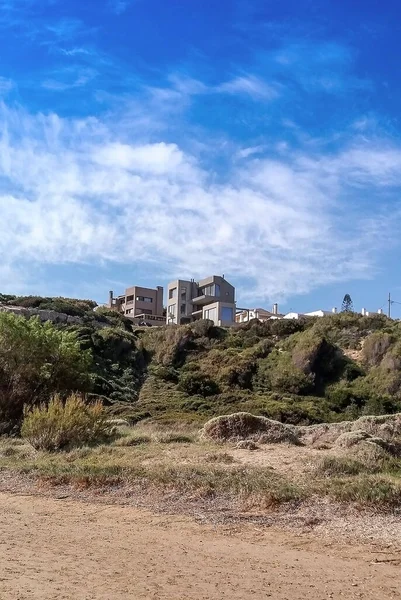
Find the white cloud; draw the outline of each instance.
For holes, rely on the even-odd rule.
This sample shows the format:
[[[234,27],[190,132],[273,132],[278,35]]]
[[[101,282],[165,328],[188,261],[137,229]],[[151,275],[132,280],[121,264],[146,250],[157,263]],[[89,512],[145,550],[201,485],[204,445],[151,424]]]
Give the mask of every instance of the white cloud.
[[[132,3],[132,0],[110,0],[109,4],[111,9],[116,15],[120,15],[124,13]]]
[[[86,48],[80,47],[74,47],[69,49],[63,48],[59,48],[59,50],[60,54],[71,57],[72,56],[80,56],[78,55],[91,56],[92,52]]]
[[[90,68],[70,67],[68,68],[60,69],[54,72],[54,77],[46,79],[42,82],[42,87],[49,90],[56,91],[65,91],[70,89],[83,87],[96,78],[98,74],[96,70]]]
[[[243,94],[248,95],[255,99],[264,99],[271,100],[277,98],[279,95],[277,86],[268,85],[267,83],[258,77],[253,75],[246,75],[242,76],[239,76],[218,86],[215,90],[230,94]]]
[[[0,76],[0,95],[4,95],[6,94],[13,89],[15,83],[11,80]]]
[[[142,265],[153,273],[155,286],[160,275],[189,277],[222,272],[242,283],[241,300],[270,299],[305,292],[326,283],[372,276],[382,243],[388,243],[400,220],[394,209],[390,218],[380,208],[359,210],[359,203],[368,188],[377,192],[401,185],[401,149],[378,143],[369,146],[360,143],[329,156],[289,152],[279,158],[252,158],[252,151],[242,163],[235,152],[232,168],[220,183],[204,169],[198,159],[175,144],[163,142],[151,143],[122,134],[116,120],[112,127],[96,119],[64,120],[55,115],[31,115],[3,107],[0,119],[0,175],[3,191],[0,195],[0,254],[2,258],[0,284],[21,281],[21,274],[44,264],[86,263],[97,265],[107,262]]]
[[[162,143],[149,144],[137,146],[132,146],[128,144],[113,143],[100,148],[95,146],[93,157],[94,161],[107,168],[117,168],[133,172],[167,176],[172,175],[177,178],[192,174],[189,160],[175,144],[168,144]]]
[[[237,153],[238,158],[243,159],[243,158],[247,158],[256,154],[260,154],[264,152],[266,150],[266,146],[261,145],[257,145],[259,146],[248,147],[240,149]]]

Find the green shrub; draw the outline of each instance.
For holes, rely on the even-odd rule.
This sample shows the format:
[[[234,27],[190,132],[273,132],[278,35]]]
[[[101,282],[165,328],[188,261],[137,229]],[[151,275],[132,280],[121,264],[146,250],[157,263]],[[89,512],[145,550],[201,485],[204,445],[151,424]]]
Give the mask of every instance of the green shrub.
[[[21,429],[21,435],[37,450],[56,451],[62,449],[82,446],[86,444],[98,443],[108,438],[112,431],[112,427],[109,423],[107,416],[101,403],[86,404],[80,396],[72,394],[63,402],[59,396],[54,396],[47,405],[44,404],[34,408],[25,407],[24,418]]]
[[[244,358],[242,354],[232,360],[231,360],[229,365],[221,370],[219,378],[222,384],[230,387],[235,386],[244,389],[252,389],[252,379],[257,367],[255,360]]]
[[[169,367],[179,368],[184,364],[188,351],[194,347],[194,334],[189,326],[181,326],[170,325],[163,327],[154,327],[144,333],[141,338],[144,350],[148,355],[150,360],[154,363]]]
[[[375,332],[370,335],[365,339],[363,347],[363,356],[364,360],[367,364],[371,366],[375,366],[379,365],[387,351],[390,347],[393,341],[392,337],[387,333],[379,332]]]
[[[210,334],[213,333],[214,326],[214,322],[208,319],[201,319],[191,323],[190,328],[193,333],[196,337],[209,337]]]
[[[149,374],[160,379],[164,381],[168,381],[176,383],[178,380],[178,371],[172,367],[168,367],[161,365],[155,364],[157,365],[150,365],[149,370],[148,369]]]
[[[90,372],[92,360],[90,351],[82,349],[75,332],[58,328],[50,322],[42,324],[37,317],[28,319],[9,313],[0,313],[0,423],[10,428],[14,425],[18,425],[22,417],[24,404],[32,406],[48,401],[53,394],[58,392],[64,394],[74,391],[90,391],[92,383]]]
[[[314,374],[306,374],[300,369],[295,366],[292,361],[291,356],[288,352],[279,352],[275,350],[265,359],[259,361],[258,368],[253,379],[254,389],[258,391],[272,391],[284,393],[299,394],[304,394],[313,390],[314,378]]]
[[[206,375],[199,372],[184,372],[180,375],[178,388],[190,395],[200,395],[205,397],[217,394],[220,390],[216,382],[211,379]]]

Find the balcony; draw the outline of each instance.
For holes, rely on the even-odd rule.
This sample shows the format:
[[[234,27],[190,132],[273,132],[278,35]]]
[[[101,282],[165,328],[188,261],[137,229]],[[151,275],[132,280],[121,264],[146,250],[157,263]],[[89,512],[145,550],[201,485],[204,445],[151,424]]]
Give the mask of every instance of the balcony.
[[[191,302],[194,305],[204,306],[205,305],[221,301],[221,298],[218,296],[206,295],[202,295],[192,299]]]

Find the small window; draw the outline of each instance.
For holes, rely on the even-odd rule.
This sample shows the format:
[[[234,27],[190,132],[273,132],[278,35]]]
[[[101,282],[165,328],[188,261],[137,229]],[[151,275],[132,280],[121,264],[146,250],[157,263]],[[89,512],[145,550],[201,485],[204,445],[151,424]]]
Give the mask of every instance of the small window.
[[[137,296],[136,299],[136,301],[143,302],[152,303],[153,301],[153,299],[149,297],[139,296]]]
[[[169,299],[172,299],[176,297],[177,289],[178,288],[171,288],[169,291]]]
[[[186,314],[186,304],[181,304],[180,311],[181,315]]]
[[[176,304],[171,304],[168,308],[168,312],[169,316],[171,316],[175,317],[176,313]]]
[[[132,303],[133,302],[134,296],[132,295],[128,296],[126,298],[127,305],[129,303]]]

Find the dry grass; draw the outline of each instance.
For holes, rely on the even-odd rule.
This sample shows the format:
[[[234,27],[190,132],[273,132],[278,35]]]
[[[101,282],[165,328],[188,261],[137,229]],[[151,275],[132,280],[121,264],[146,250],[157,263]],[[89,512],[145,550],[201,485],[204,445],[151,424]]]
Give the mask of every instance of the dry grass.
[[[51,484],[69,484],[79,487],[108,487],[125,485],[138,486],[147,492],[153,488],[167,492],[172,491],[207,498],[222,496],[234,498],[241,502],[253,496],[263,499],[263,503],[270,506],[300,498],[302,494],[301,490],[282,476],[267,468],[255,468],[236,464],[231,456],[212,444],[199,443],[183,444],[181,440],[167,444],[153,440],[142,444],[121,446],[121,440],[112,445],[77,449],[69,452],[49,453],[32,451],[23,461],[19,455],[6,455],[0,451],[0,467],[32,475]],[[7,446],[7,441],[3,441],[0,446],[4,450]]]
[[[155,492],[165,494],[177,493],[182,500],[194,498],[227,499],[241,510],[263,510],[279,504],[302,500],[315,496],[364,506],[373,505],[387,510],[401,505],[401,460],[367,438],[351,448],[340,447],[323,450],[289,444],[260,445],[256,452],[238,449],[234,441],[223,444],[197,435],[196,429],[186,430],[182,427],[165,429],[159,424],[145,423],[129,428],[123,422],[119,428],[120,437],[107,445],[79,448],[69,451],[53,453],[33,450],[29,444],[17,439],[0,438],[0,469],[22,474],[56,485],[65,484],[80,488],[100,487],[106,490],[117,486],[131,493],[134,488],[136,494]]]

